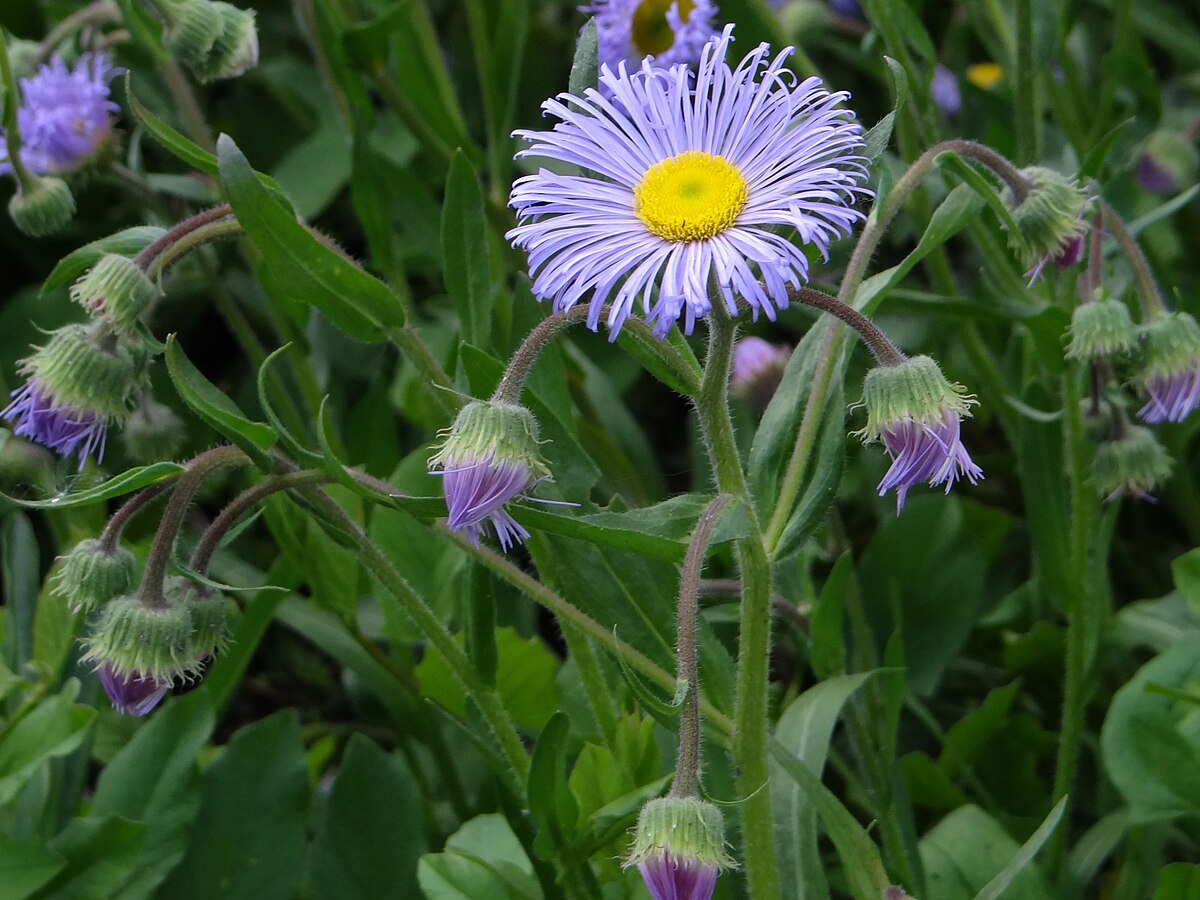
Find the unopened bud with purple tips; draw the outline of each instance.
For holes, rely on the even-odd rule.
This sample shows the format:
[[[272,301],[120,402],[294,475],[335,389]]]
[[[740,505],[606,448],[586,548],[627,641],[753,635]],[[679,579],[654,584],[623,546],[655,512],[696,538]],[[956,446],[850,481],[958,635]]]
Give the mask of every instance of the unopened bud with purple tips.
[[[1157,316],[1142,326],[1141,333],[1145,350],[1145,363],[1135,382],[1148,394],[1148,401],[1138,414],[1146,422],[1156,424],[1167,421],[1180,423],[1200,405],[1200,324],[1190,315],[1181,311]]]
[[[945,485],[947,493],[958,477],[965,477],[973,484],[983,477],[982,471],[973,461],[961,441],[960,431],[961,421],[976,401],[963,386],[948,381],[932,358],[920,355],[893,366],[880,366],[870,371],[864,381],[862,405],[867,408],[868,422],[858,434],[864,442],[881,441],[894,461],[878,486],[880,496],[895,488],[898,514],[903,508],[908,490],[915,484],[926,482],[933,486]]]
[[[488,522],[505,550],[529,537],[528,532],[504,509],[507,503],[524,495],[551,474],[540,453],[537,421],[529,410],[517,404],[494,400],[486,401],[475,400],[465,406],[456,419],[442,446],[429,461],[430,473],[441,476],[448,510],[448,526],[455,531],[462,531],[472,542],[477,543]]]
[[[88,650],[81,660],[95,662],[98,669],[108,667],[115,676],[127,679],[149,679],[158,684],[170,685],[178,678],[194,677],[201,671],[203,660],[193,652],[193,624],[190,610],[175,599],[162,596],[154,603],[147,603],[132,595],[126,595],[112,600],[105,605],[92,625],[91,634],[85,642]]]
[[[170,689],[170,682],[163,683],[136,673],[121,676],[111,666],[101,665],[97,671],[100,682],[115,710],[121,714],[140,717],[146,715],[156,707]]]
[[[1097,447],[1093,465],[1093,479],[1100,493],[1109,501],[1123,496],[1135,499],[1152,501],[1151,491],[1164,482],[1169,477],[1172,467],[1171,457],[1147,427],[1124,425],[1121,433],[1116,439],[1100,443]]]
[[[1078,306],[1073,313],[1069,334],[1070,338],[1066,354],[1069,358],[1083,362],[1110,358],[1128,353],[1137,345],[1137,332],[1128,309],[1124,303],[1110,297],[1104,291],[1098,291],[1096,299]]]
[[[624,866],[637,866],[654,900],[709,900],[713,893],[720,870],[736,866],[735,862],[725,851],[723,816],[716,806],[698,798],[670,796],[649,801],[641,810],[635,832],[633,844]]]
[[[1200,166],[1200,154],[1190,137],[1173,130],[1161,129],[1153,132],[1147,139],[1137,159],[1136,172],[1139,183],[1146,191],[1163,195],[1173,194],[1194,183]]]
[[[1030,186],[1024,197],[1016,198],[1010,186],[1004,196],[1016,226],[1016,233],[1010,235],[1010,247],[1019,253],[1032,278],[1036,278],[1047,264],[1068,268],[1078,263],[1083,256],[1083,236],[1087,229],[1084,218],[1089,206],[1089,197],[1076,181],[1047,168],[1035,166],[1020,171]]]
[[[93,314],[107,318],[118,331],[127,332],[134,330],[139,318],[159,292],[144,270],[131,259],[119,254],[105,254],[69,289],[71,298]]]
[[[133,586],[136,569],[136,560],[131,552],[121,547],[110,546],[100,539],[88,539],[79,543],[61,558],[61,566],[51,580],[52,593],[65,598],[75,612],[91,613],[119,595],[127,593]]]

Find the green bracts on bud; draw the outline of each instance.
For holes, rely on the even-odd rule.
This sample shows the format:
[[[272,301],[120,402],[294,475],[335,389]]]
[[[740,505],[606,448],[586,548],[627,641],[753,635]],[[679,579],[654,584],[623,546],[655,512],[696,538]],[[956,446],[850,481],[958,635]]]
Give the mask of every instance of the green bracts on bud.
[[[169,50],[202,81],[208,81],[235,77],[258,64],[258,43],[254,11],[241,9],[220,0],[183,0],[166,7],[167,28],[164,40]]]
[[[1192,368],[1200,357],[1200,325],[1194,317],[1184,312],[1175,312],[1158,316],[1143,324],[1139,331],[1144,346],[1144,367],[1137,380],[1143,384],[1157,376],[1168,376],[1174,373]]]
[[[222,29],[221,15],[216,5],[208,0],[189,0],[174,7],[169,13],[168,27],[164,39],[167,49],[184,65],[191,69],[204,65]]]
[[[198,675],[202,660],[192,653],[192,618],[189,610],[182,605],[163,600],[153,605],[144,604],[131,594],[111,600],[102,610],[87,641],[88,651],[81,660],[94,662],[99,666],[106,666],[121,677],[146,677],[165,684],[179,677]]]
[[[20,370],[31,380],[36,380],[58,404],[80,410],[88,410],[107,422],[122,421],[128,416],[135,396],[143,390],[147,377],[148,354],[140,342],[115,334],[103,319],[86,324],[67,325],[53,333],[49,342],[20,364]]]
[[[1075,309],[1068,334],[1070,338],[1066,352],[1069,358],[1082,361],[1111,357],[1129,353],[1137,344],[1137,333],[1128,309],[1124,303],[1104,295],[1092,302],[1081,304]]]
[[[232,641],[232,623],[238,615],[237,604],[229,598],[205,586],[181,577],[176,577],[167,580],[164,586],[164,593],[170,603],[187,610],[191,623],[191,635],[188,648],[188,656],[199,661],[224,653]]]
[[[1034,166],[1022,170],[1022,174],[1031,186],[1026,196],[1018,202],[1010,189],[1005,191],[1005,203],[1010,208],[1018,233],[1010,236],[1010,247],[1021,256],[1023,264],[1029,268],[1059,256],[1070,242],[1081,237],[1086,230],[1083,215],[1089,197],[1075,180],[1043,167]]]
[[[61,566],[51,581],[52,593],[65,599],[76,612],[91,613],[119,595],[129,592],[133,587],[136,568],[136,562],[132,553],[120,547],[107,548],[99,539],[88,539],[81,542],[60,558]]]
[[[669,796],[648,801],[641,810],[634,834],[632,846],[624,862],[625,866],[639,865],[662,855],[697,865],[715,867],[719,869],[736,867],[736,861],[725,851],[724,823],[722,813],[715,805],[695,797],[673,797]]]
[[[19,230],[30,237],[40,238],[53,234],[63,229],[73,219],[75,212],[75,201],[70,189],[62,179],[50,176],[40,177],[34,175],[29,183],[19,177],[17,190],[9,202],[10,218]]]
[[[531,482],[550,475],[550,471],[540,452],[539,427],[532,413],[523,406],[502,401],[473,400],[460,411],[439,450],[429,459],[430,468],[454,468],[464,461],[472,463],[489,458],[500,461],[521,462],[528,468]]]
[[[69,289],[71,298],[94,314],[107,318],[120,331],[128,333],[134,330],[140,316],[157,295],[157,289],[144,270],[129,258],[118,254],[106,254]]]
[[[1108,499],[1123,495],[1145,500],[1155,487],[1162,484],[1169,477],[1172,467],[1172,459],[1150,430],[1142,426],[1126,426],[1124,435],[1115,440],[1104,442],[1097,446],[1093,467],[1093,479],[1100,493]]]
[[[222,29],[215,42],[204,67],[196,69],[198,76],[204,81],[234,78],[257,65],[259,52],[257,31],[253,11],[239,9],[225,3],[218,3],[222,21]]]
[[[867,407],[867,425],[856,434],[866,443],[876,441],[889,426],[905,421],[920,422],[940,421],[948,412],[960,417],[968,416],[970,407],[977,402],[964,386],[948,381],[934,360],[925,355],[909,358],[897,366],[879,366],[870,370],[864,380],[862,401],[856,405]]]

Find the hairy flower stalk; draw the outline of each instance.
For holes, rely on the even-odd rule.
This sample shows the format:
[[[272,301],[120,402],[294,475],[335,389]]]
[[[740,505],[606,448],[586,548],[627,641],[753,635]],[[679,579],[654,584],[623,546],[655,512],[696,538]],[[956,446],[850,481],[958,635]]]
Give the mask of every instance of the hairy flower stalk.
[[[730,27],[705,47],[695,74],[680,64],[663,71],[646,63],[634,73],[602,67],[600,81],[612,99],[591,88],[581,97],[565,94],[545,102],[543,108],[561,121],[550,131],[517,131],[531,146],[517,155],[540,157],[578,167],[586,174],[561,175],[546,169],[516,180],[510,201],[521,223],[507,234],[515,246],[528,251],[535,297],[552,300],[557,312],[587,300],[590,327],[597,330],[602,310],[613,338],[639,303],[654,331],[662,337],[680,320],[686,333],[719,302],[735,316],[739,300],[771,319],[788,304],[788,288],[799,288],[808,275],[808,257],[779,228],[791,229],[824,256],[833,240],[848,233],[862,215],[850,205],[871,193],[860,185],[866,177],[859,126],[841,103],[848,95],[827,92],[815,78],[791,87],[782,75],[790,47],[768,61],[769,47],[761,44],[734,67],[725,61],[734,35]]]

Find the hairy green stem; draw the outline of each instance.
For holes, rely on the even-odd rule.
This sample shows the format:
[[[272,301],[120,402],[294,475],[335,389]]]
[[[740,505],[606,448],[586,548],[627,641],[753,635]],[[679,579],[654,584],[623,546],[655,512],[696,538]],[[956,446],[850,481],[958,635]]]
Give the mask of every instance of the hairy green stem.
[[[878,326],[859,311],[835,298],[816,290],[806,288],[789,290],[789,300],[794,303],[799,303],[831,314],[853,329],[875,357],[877,363],[883,366],[897,366],[905,363],[906,357]]]
[[[709,346],[696,408],[718,489],[742,502],[752,523],[749,535],[736,541],[735,555],[743,586],[739,619],[739,648],[737,662],[733,755],[738,772],[738,785],[744,800],[740,808],[744,861],[749,892],[756,898],[775,898],[779,893],[770,792],[766,789],[769,777],[767,695],[771,633],[771,571],[737,449],[730,414],[728,394],[735,324],[721,304],[715,304],[709,319]]]
[[[1040,159],[1040,97],[1037,66],[1044,65],[1044,61],[1034,60],[1033,0],[1016,0],[1016,50],[1014,60],[1015,77],[1014,104],[1018,162],[1022,165],[1031,165]]]
[[[232,215],[232,207],[226,203],[202,211],[178,223],[140,251],[133,259],[134,263],[147,272],[157,257],[167,251],[172,245],[203,226]]]
[[[241,234],[243,229],[239,221],[232,216],[212,221],[191,231],[164,249],[153,261],[148,268],[147,275],[153,281],[157,281],[168,268],[196,249],[221,238]]]
[[[1141,307],[1146,320],[1150,321],[1166,312],[1166,308],[1148,262],[1141,248],[1121,218],[1109,204],[1100,201],[1105,226],[1116,240],[1133,274]]]
[[[723,510],[733,498],[731,494],[720,494],[710,502],[698,519],[683,562],[677,606],[676,644],[677,652],[677,679],[687,682],[687,694],[680,716],[678,753],[674,779],[670,793],[672,797],[691,798],[699,796],[701,757],[700,684],[696,639],[700,580],[706,554],[716,524]]]
[[[0,31],[0,83],[3,89],[4,101],[2,117],[8,160],[20,189],[26,191],[35,190],[37,186],[37,179],[24,163],[21,156],[21,140],[19,130],[17,112],[20,103],[20,99],[8,52],[7,43],[1,28]]]
[[[110,553],[116,549],[122,533],[132,517],[164,493],[172,486],[173,482],[168,481],[145,488],[123,504],[109,519],[99,539],[103,548]]]
[[[589,306],[577,305],[561,313],[556,313],[541,321],[532,329],[512,356],[501,379],[492,396],[492,401],[513,404],[519,404],[522,390],[536,360],[544,346],[560,333],[573,325],[585,322],[589,314]]]

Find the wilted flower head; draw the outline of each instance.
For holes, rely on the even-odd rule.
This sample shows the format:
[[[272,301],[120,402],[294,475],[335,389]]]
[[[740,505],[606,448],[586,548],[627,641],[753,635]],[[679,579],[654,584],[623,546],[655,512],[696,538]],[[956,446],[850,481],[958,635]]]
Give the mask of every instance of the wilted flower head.
[[[675,64],[696,65],[703,45],[715,35],[714,21],[718,7],[710,0],[598,0],[580,8],[581,12],[595,16],[597,30],[599,63],[615,69],[622,62],[637,68],[647,56],[653,58],[654,64],[664,68]]]
[[[51,581],[53,593],[63,597],[76,612],[90,613],[117,596],[126,593],[133,587],[136,565],[134,555],[126,549],[116,546],[110,546],[98,539],[86,539],[78,544],[62,557],[62,565]]]
[[[760,409],[765,409],[781,380],[792,350],[784,344],[773,344],[756,336],[747,336],[738,340],[733,350],[731,390],[735,394],[751,402]]]
[[[1097,447],[1093,467],[1093,477],[1098,490],[1109,501],[1122,496],[1143,500],[1154,500],[1149,493],[1169,477],[1172,466],[1171,458],[1149,429],[1140,426],[1124,425],[1122,434],[1114,440],[1101,442]]]
[[[931,83],[931,94],[934,101],[942,115],[948,117],[955,117],[960,112],[962,99],[957,77],[953,71],[939,63],[935,68]]]
[[[503,549],[525,540],[529,533],[504,509],[507,503],[525,494],[551,474],[540,454],[537,422],[529,411],[520,405],[498,401],[476,401],[471,402],[460,412],[442,446],[429,461],[431,474],[441,475],[448,511],[448,526],[454,531],[463,531],[472,542],[478,543],[486,522],[490,522]]]
[[[865,443],[880,439],[893,459],[891,466],[878,486],[880,496],[895,488],[898,514],[902,510],[908,490],[917,483],[927,482],[932,486],[945,484],[947,493],[961,475],[973,484],[982,478],[982,471],[971,459],[960,438],[961,419],[969,414],[969,408],[976,402],[963,386],[949,382],[932,359],[919,355],[894,366],[882,366],[871,370],[864,381],[862,405],[867,408],[868,423],[858,434]]]
[[[1145,363],[1136,380],[1149,396],[1148,403],[1137,413],[1146,422],[1154,424],[1166,421],[1180,422],[1200,406],[1200,324],[1188,313],[1177,312],[1158,316],[1141,327],[1145,350]]]
[[[1161,129],[1155,131],[1148,137],[1139,154],[1136,166],[1137,179],[1144,190],[1159,194],[1172,194],[1195,182],[1200,163],[1200,156],[1192,140],[1175,130]]]
[[[514,245],[528,251],[535,297],[552,300],[558,312],[585,298],[590,305],[589,326],[596,330],[603,306],[611,302],[606,321],[614,339],[638,300],[657,334],[665,335],[681,316],[686,333],[711,309],[713,283],[731,314],[736,314],[738,298],[772,319],[788,302],[788,286],[798,287],[807,278],[808,258],[790,238],[793,232],[825,256],[831,241],[847,233],[862,216],[849,205],[870,192],[859,186],[865,178],[859,126],[840,104],[847,95],[827,92],[814,77],[797,84],[784,66],[790,47],[768,62],[769,46],[761,44],[733,69],[725,60],[733,35],[728,26],[720,38],[706,45],[694,77],[686,67],[601,70],[601,83],[612,99],[591,88],[581,98],[565,93],[542,106],[561,121],[550,131],[517,131],[532,146],[517,155],[542,157],[584,169],[580,174],[560,174],[544,169],[515,182],[510,201],[521,223],[507,235]]]
[[[700,799],[668,796],[649,801],[641,811],[626,866],[637,866],[654,900],[708,900],[712,895],[720,870],[737,865],[726,852],[722,814],[716,806]]]
[[[77,455],[81,469],[88,456],[94,454],[99,461],[103,456],[108,425],[128,417],[134,396],[140,391],[146,376],[146,354],[142,345],[112,332],[106,323],[98,320],[88,324],[68,325],[54,332],[48,342],[19,365],[28,381],[14,393],[12,402],[0,412],[0,418],[8,419],[14,433],[42,444],[64,456]]]
[[[21,103],[16,114],[21,140],[21,160],[30,171],[39,174],[59,174],[75,170],[95,156],[113,130],[111,117],[119,108],[109,97],[109,83],[115,72],[105,54],[83,54],[71,69],[60,59],[55,59],[40,68],[36,74],[20,81]],[[0,171],[11,172],[6,152],[0,149]]]
[[[1023,198],[1016,197],[1010,187],[1005,192],[1005,201],[1011,210],[1018,232],[1010,236],[1010,244],[1015,251],[1019,252],[1031,278],[1036,278],[1048,263],[1067,269],[1079,262],[1083,253],[1083,236],[1087,230],[1084,218],[1089,206],[1089,197],[1076,181],[1047,168],[1035,166],[1022,169],[1021,174],[1031,186]]]
[[[1099,358],[1107,358],[1127,353],[1136,345],[1137,333],[1128,309],[1124,303],[1110,297],[1105,293],[1098,292],[1099,296],[1095,300],[1076,306],[1069,331],[1070,339],[1067,349],[1067,357],[1086,362]]]
[[[144,716],[154,709],[170,689],[170,682],[162,683],[139,674],[119,675],[110,666],[102,665],[96,670],[102,686],[115,709],[123,715]]]

